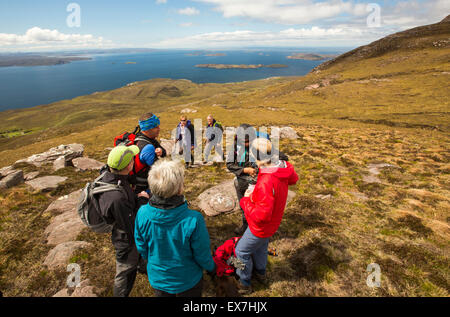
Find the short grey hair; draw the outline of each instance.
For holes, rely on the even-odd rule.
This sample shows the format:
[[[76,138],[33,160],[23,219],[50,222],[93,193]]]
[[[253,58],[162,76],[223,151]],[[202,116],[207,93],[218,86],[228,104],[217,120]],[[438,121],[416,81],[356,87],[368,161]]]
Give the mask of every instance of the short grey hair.
[[[149,173],[148,180],[149,186],[151,193],[159,197],[164,198],[168,198],[180,194],[182,190],[184,181],[184,168],[182,164],[178,161],[174,161],[166,159],[157,161],[152,167]]]

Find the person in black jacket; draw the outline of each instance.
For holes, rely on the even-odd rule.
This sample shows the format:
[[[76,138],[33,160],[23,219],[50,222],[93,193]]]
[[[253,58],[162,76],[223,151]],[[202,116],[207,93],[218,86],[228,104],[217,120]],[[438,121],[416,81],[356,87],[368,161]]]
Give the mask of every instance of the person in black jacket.
[[[208,115],[207,120],[207,125],[205,130],[206,132],[206,139],[205,156],[204,163],[207,163],[209,160],[209,156],[213,147],[215,148],[216,154],[220,155],[223,162],[224,158],[224,155],[222,147],[223,129],[222,125],[214,119],[212,115]]]
[[[152,165],[160,158],[164,158],[167,154],[166,151],[157,140],[160,132],[160,119],[154,114],[150,112],[140,116],[139,123],[140,131],[136,136],[135,142],[141,152],[135,157],[135,165],[132,171],[134,178],[133,182],[136,186],[135,191],[137,193],[148,190],[148,183],[147,178]]]
[[[121,145],[114,148],[109,154],[107,165],[100,173],[106,172],[101,181],[111,184],[116,184],[122,187],[123,191],[111,191],[100,194],[98,199],[100,211],[106,222],[113,225],[111,240],[116,252],[116,273],[114,283],[113,295],[117,297],[127,297],[130,293],[134,284],[137,272],[139,266],[145,266],[137,251],[134,236],[134,228],[137,211],[140,207],[148,202],[149,195],[145,192],[142,192],[137,196],[130,186],[128,173],[133,169],[134,163],[133,157],[139,153],[139,148],[134,145],[128,147]]]
[[[185,163],[185,167],[189,169],[189,165],[193,165],[194,159],[193,152],[196,144],[195,137],[195,132],[194,125],[188,120],[186,116],[182,115],[180,118],[180,122],[177,127],[176,132],[176,143],[178,143],[179,152],[180,156],[184,154]]]
[[[256,184],[258,171],[256,163],[250,161],[249,151],[251,142],[256,138],[256,131],[250,124],[242,124],[237,128],[235,139],[233,146],[229,151],[227,157],[227,169],[236,176],[234,183],[239,202],[241,200],[250,184]],[[248,226],[242,207],[242,226],[235,231],[236,234],[241,235],[244,233]]]

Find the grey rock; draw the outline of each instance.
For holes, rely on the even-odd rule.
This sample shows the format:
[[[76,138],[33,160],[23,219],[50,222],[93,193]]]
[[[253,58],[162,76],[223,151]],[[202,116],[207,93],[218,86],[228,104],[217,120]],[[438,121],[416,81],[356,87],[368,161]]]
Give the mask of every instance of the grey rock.
[[[97,296],[94,291],[96,289],[92,286],[90,286],[90,280],[86,279],[76,286],[74,290],[72,291],[67,288],[64,289],[52,296],[54,297],[97,297]]]
[[[93,244],[83,241],[70,241],[63,243],[59,244],[50,251],[45,259],[43,264],[50,269],[65,268],[68,263],[74,252],[82,248],[90,247]]]
[[[68,195],[63,196],[52,202],[49,206],[45,211],[46,212],[64,213],[67,212],[75,212],[82,190],[78,190]]]
[[[294,139],[298,139],[299,137],[294,129],[290,127],[281,127],[279,130],[280,135],[279,133],[280,138]]]
[[[105,164],[94,159],[89,158],[85,157],[80,157],[72,160],[73,166],[78,169],[82,171],[91,170],[100,170]]]
[[[17,161],[16,163],[26,163],[34,165],[39,167],[45,164],[51,164],[57,159],[62,156],[63,156],[66,162],[68,162],[75,158],[82,156],[84,151],[84,146],[80,144],[70,144],[68,145],[61,145],[57,147],[52,148],[45,152],[38,154],[33,155],[25,159]]]
[[[13,166],[8,166],[6,167],[5,167],[1,169],[0,170],[0,179],[7,176],[16,170],[14,168]]]
[[[54,176],[45,176],[43,177],[35,178],[35,179],[28,181],[24,182],[28,185],[31,186],[34,190],[43,191],[50,191],[56,189],[59,185],[60,183],[64,182],[67,178],[68,177]]]
[[[332,198],[332,195],[330,194],[325,195],[321,194],[317,195],[315,195],[316,198],[324,200],[327,200]]]
[[[75,240],[77,237],[86,227],[79,217],[76,207],[79,195],[75,194],[76,192],[60,200],[55,201],[48,207],[46,211],[59,212],[63,212],[52,219],[50,223],[45,230],[44,233],[47,237],[47,244],[54,245]]]
[[[67,167],[68,164],[67,163],[64,156],[62,156],[53,161],[53,170],[56,171],[57,171],[66,167]]]
[[[24,182],[23,170],[15,170],[10,172],[7,176],[3,177],[0,181],[0,188],[5,189],[18,185]]]
[[[36,172],[31,172],[24,175],[24,180],[27,181],[34,179],[39,175],[39,171],[34,171]]]

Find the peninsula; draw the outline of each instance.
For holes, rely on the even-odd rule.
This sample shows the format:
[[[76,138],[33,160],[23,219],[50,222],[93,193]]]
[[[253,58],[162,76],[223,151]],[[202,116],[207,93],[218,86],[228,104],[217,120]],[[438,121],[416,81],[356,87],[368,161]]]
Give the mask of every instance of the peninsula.
[[[67,64],[74,61],[90,60],[92,59],[88,57],[70,56],[51,56],[24,54],[10,54],[6,55],[0,54],[0,67],[23,66],[46,66]]]

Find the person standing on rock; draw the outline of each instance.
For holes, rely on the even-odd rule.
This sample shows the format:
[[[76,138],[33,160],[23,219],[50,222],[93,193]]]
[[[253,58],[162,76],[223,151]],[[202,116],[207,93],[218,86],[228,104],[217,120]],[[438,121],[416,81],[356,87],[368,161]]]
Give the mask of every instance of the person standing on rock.
[[[142,191],[148,190],[148,184],[147,180],[149,171],[154,163],[160,158],[164,158],[167,154],[165,149],[161,145],[156,138],[159,136],[160,130],[160,121],[158,117],[150,112],[143,115],[139,120],[140,131],[136,136],[135,142],[140,151],[139,155],[135,159],[135,166],[132,173],[135,178],[136,187],[135,192],[138,193]]]
[[[109,191],[98,195],[98,199],[99,209],[106,222],[113,225],[111,240],[116,252],[116,272],[114,283],[113,295],[116,297],[127,297],[130,293],[134,284],[136,276],[139,266],[145,265],[141,260],[136,248],[134,237],[134,224],[137,212],[140,206],[147,203],[149,195],[144,191],[137,195],[132,189],[129,180],[129,173],[133,170],[134,164],[134,157],[139,153],[139,149],[136,145],[126,146],[121,145],[114,148],[110,153],[108,157],[107,166],[100,172],[105,174],[100,181],[110,184],[119,185],[122,190]]]
[[[199,211],[190,210],[183,194],[184,190],[184,168],[178,161],[162,160],[155,164],[149,174],[149,186],[152,193],[149,203],[139,209],[135,224],[135,240],[138,251],[148,262],[147,269],[149,281],[157,297],[198,297],[202,296],[203,280],[203,270],[215,275],[215,263],[211,254],[209,234],[203,217]]]
[[[265,280],[267,262],[269,238],[274,235],[278,229],[282,219],[287,200],[288,192],[288,186],[296,184],[298,180],[298,176],[293,167],[290,163],[281,159],[274,158],[275,149],[272,149],[272,144],[267,138],[257,138],[252,144],[250,151],[252,156],[256,161],[259,171],[257,183],[252,191],[249,190],[240,201],[240,205],[243,210],[248,223],[248,227],[241,238],[238,242],[235,251],[236,257],[242,261],[245,265],[245,269],[237,269],[236,273],[239,277],[239,292],[242,294],[247,294],[251,292],[251,281],[252,273],[255,272],[256,278],[261,281]]]
[[[193,151],[196,145],[194,125],[187,118],[184,114],[180,118],[180,122],[177,127],[176,132],[176,137],[175,141],[178,146],[180,155],[184,155],[185,163],[185,167],[188,168],[193,165],[194,161]]]
[[[204,163],[208,162],[209,156],[213,147],[214,147],[217,154],[220,155],[222,162],[224,159],[224,155],[222,147],[222,142],[223,128],[221,124],[214,119],[212,115],[208,115],[207,120],[206,133],[205,131],[206,136],[205,159]]]

